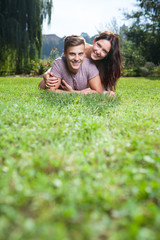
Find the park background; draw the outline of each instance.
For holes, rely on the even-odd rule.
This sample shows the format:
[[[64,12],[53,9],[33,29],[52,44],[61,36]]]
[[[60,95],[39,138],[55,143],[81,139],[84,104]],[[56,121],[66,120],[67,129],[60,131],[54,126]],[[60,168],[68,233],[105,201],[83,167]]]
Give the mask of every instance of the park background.
[[[88,4],[84,2],[75,4],[70,0],[67,2],[55,0],[55,8],[54,1],[50,0],[21,1],[17,0],[13,2],[8,0],[6,1],[0,0],[0,50],[0,75],[23,74],[29,74],[34,75],[41,74],[52,65],[54,59],[62,54],[64,37],[68,34],[71,34],[71,29],[77,29],[72,33],[81,35],[85,38],[88,43],[92,43],[96,33],[109,29],[120,35],[122,58],[123,56],[122,76],[147,76],[149,75],[156,76],[160,74],[160,68],[159,64],[160,60],[160,5],[158,0],[147,1],[135,0],[130,0],[128,4],[124,1],[113,1],[111,7],[109,2],[102,0],[100,1],[96,10],[95,9],[96,5],[95,1],[88,1]],[[90,35],[82,30],[83,26],[87,30],[95,35]],[[62,11],[62,16],[60,16],[59,4],[61,4]],[[54,14],[58,10],[58,15],[54,22]],[[55,27],[61,36],[54,32],[54,23]],[[124,6],[130,7],[128,11]],[[77,5],[80,9],[75,11]],[[50,27],[47,27],[47,23],[50,23]],[[84,22],[83,18],[89,21]],[[49,32],[51,34],[41,34]],[[102,21],[101,15],[104,16]],[[81,27],[81,22],[83,23]]]
[[[74,93],[66,93],[60,94],[38,89],[38,85],[42,77],[43,72],[51,65],[55,58],[61,54],[59,46],[64,36],[55,36],[58,40],[55,45],[57,49],[53,48],[53,40],[48,41],[46,36],[42,36],[43,23],[50,20],[52,0],[0,0],[0,74],[0,135],[0,240],[129,240],[160,240],[160,137],[159,133],[160,127],[159,109],[160,103],[160,78],[159,74],[160,32],[160,4],[158,0],[150,1],[140,0],[136,1],[138,5],[136,12],[126,16],[125,24],[119,26],[114,18],[109,24],[111,29],[120,34],[123,59],[122,77],[118,81],[116,89],[116,97],[110,97],[102,94],[91,94],[86,96]],[[92,40],[92,35],[82,32],[88,42]],[[50,44],[48,52],[44,54],[45,45]],[[103,5],[98,0],[98,8],[102,9]],[[128,21],[131,21],[131,25],[127,25]],[[66,1],[70,7],[70,1]]]

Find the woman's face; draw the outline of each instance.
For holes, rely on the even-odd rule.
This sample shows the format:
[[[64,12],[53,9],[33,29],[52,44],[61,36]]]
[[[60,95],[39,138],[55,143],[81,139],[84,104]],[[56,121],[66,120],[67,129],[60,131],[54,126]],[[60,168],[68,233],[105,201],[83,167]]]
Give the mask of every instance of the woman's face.
[[[101,60],[106,57],[109,52],[111,48],[111,43],[110,41],[105,39],[100,39],[102,40],[95,41],[92,48],[91,52],[91,56],[92,60]]]

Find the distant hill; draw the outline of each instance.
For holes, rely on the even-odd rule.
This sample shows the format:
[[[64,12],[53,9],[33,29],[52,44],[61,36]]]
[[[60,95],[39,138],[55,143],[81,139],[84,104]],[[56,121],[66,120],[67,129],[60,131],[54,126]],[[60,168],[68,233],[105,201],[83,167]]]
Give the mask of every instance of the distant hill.
[[[47,35],[43,35],[42,40],[42,58],[49,58],[51,50],[53,49],[54,51],[56,48],[59,53],[59,55],[61,55],[63,51],[63,44],[64,38],[65,37],[61,38],[54,34],[49,34]]]
[[[55,34],[50,34],[46,35],[43,35],[43,37],[47,44],[48,43],[51,41],[53,41],[57,44],[58,44],[61,38],[59,37]]]
[[[56,34],[46,34],[48,35],[43,35],[42,40],[42,58],[49,58],[51,50],[53,49],[54,51],[56,48],[59,54],[59,56],[61,56],[63,52],[64,42],[65,35],[63,38],[58,37]],[[93,40],[96,37],[94,36],[90,37],[88,34],[83,32],[82,34],[81,32],[81,36],[83,36],[85,38],[86,42],[92,44]]]

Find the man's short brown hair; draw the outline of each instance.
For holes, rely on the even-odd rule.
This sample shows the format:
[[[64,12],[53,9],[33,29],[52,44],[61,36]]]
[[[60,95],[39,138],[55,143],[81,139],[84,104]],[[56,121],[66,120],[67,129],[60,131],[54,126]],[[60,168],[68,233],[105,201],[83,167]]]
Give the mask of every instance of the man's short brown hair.
[[[71,36],[67,36],[64,40],[64,51],[66,52],[68,48],[69,47],[74,46],[78,46],[82,44],[85,45],[85,39],[83,37],[76,35],[69,35]]]

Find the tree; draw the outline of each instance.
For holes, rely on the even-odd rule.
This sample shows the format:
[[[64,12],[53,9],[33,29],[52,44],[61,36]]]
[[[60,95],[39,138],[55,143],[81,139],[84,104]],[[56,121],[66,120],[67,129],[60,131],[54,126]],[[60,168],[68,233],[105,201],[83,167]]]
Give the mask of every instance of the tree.
[[[42,24],[44,19],[48,16],[48,23],[50,22],[51,16],[52,0],[13,0],[15,1],[7,0],[0,0],[0,50],[1,48],[0,55],[0,65],[5,69],[7,64],[16,69],[16,73],[20,73],[26,64],[30,63],[30,61],[38,57],[40,57],[41,53],[42,39]]]
[[[116,17],[114,17],[107,23],[101,24],[100,27],[101,30],[98,30],[99,33],[103,31],[109,30],[117,34],[120,34],[120,26],[119,28],[118,23]]]
[[[136,12],[131,13],[133,14],[125,14],[127,18],[131,18],[135,20],[134,21],[131,27],[126,31],[127,39],[135,43],[137,47],[141,48],[142,52],[142,54],[145,58],[147,62],[148,61],[158,64],[160,63],[160,1],[158,0],[137,0],[139,6],[139,10]]]

